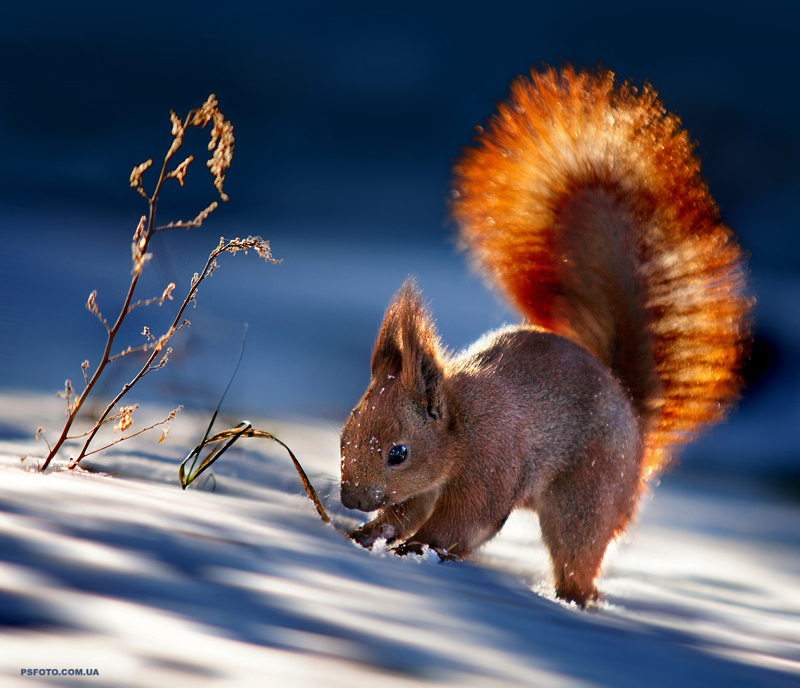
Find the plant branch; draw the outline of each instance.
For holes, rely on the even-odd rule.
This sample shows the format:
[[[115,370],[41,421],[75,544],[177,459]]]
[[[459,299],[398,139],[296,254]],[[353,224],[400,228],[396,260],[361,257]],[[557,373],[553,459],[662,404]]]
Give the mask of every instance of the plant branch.
[[[66,439],[73,423],[84,402],[94,387],[103,371],[110,360],[110,352],[117,334],[128,311],[141,271],[141,267],[137,270],[135,265],[133,275],[122,307],[114,325],[110,328],[106,325],[108,332],[107,341],[99,365],[90,379],[68,415],[68,419],[59,438],[51,449],[43,465],[41,470],[46,470],[52,460],[55,456]],[[140,251],[144,255],[150,236],[150,229],[153,225],[155,220],[155,200],[151,199],[147,230],[142,240],[144,250]],[[98,424],[91,436],[93,438],[99,426]]]
[[[109,404],[98,420],[98,424],[88,437],[78,457],[74,460],[73,465],[77,465],[87,453],[88,448],[104,419],[133,386],[147,373],[160,367],[164,364],[165,358],[155,366],[151,365],[166,343],[183,325],[180,321],[187,306],[194,301],[199,287],[203,280],[212,274],[217,267],[216,258],[221,254],[226,252],[235,253],[240,250],[247,252],[248,248],[252,248],[268,261],[276,262],[271,256],[268,245],[259,237],[249,237],[245,240],[237,239],[226,242],[222,237],[218,246],[210,253],[202,272],[192,278],[190,288],[168,331],[157,342],[147,360],[131,381],[125,385],[117,395]]]
[[[170,413],[168,417],[162,420],[152,424],[136,432],[118,439],[104,446],[85,453],[82,458],[101,452],[123,441],[130,439],[161,425],[163,425],[173,420],[179,412],[184,408],[180,405]],[[77,460],[69,467],[74,468],[77,464]],[[111,420],[110,418],[103,422],[107,422]]]
[[[134,302],[133,298],[142,270],[152,256],[147,252],[154,232],[178,226],[199,226],[218,205],[215,201],[190,222],[171,223],[165,227],[157,227],[156,214],[159,195],[165,179],[175,178],[182,187],[187,169],[194,156],[189,156],[172,171],[167,173],[168,162],[182,144],[188,126],[204,127],[210,122],[214,122],[208,149],[213,154],[206,164],[214,177],[214,185],[223,201],[228,198],[223,189],[225,172],[230,165],[234,146],[233,127],[218,109],[218,102],[213,93],[201,107],[191,110],[183,121],[172,110],[170,114],[173,140],[164,158],[152,193],[148,196],[142,185],[142,174],[153,165],[152,158],[135,167],[130,176],[130,184],[148,203],[148,214],[141,218],[134,234],[131,248],[133,267],[131,280],[123,303],[114,324],[110,325],[100,312],[96,304],[96,292],[90,293],[86,308],[99,319],[107,331],[106,343],[98,365],[91,376],[87,375],[88,361],[81,366],[85,384],[83,391],[78,396],[67,379],[63,395],[67,401],[67,419],[57,441],[52,446],[40,470],[46,469],[69,437],[69,432],[87,397],[91,394],[108,363],[135,351],[153,350],[146,362],[129,383],[125,385],[96,422],[72,467],[76,466],[82,458],[90,453],[88,449],[93,439],[119,401],[144,375],[165,365],[171,349],[167,348],[159,363],[153,363],[168,341],[186,323],[180,321],[187,305],[194,301],[199,283],[216,268],[215,257],[224,251],[235,252],[240,249],[255,248],[266,260],[271,260],[268,245],[259,238],[237,239],[225,245],[223,240],[211,254],[200,276],[195,275],[186,298],[168,331],[156,340],[141,347],[129,347],[119,354],[112,356],[111,351],[125,317],[135,308],[172,299],[174,284],[170,284],[160,298],[151,299]]]

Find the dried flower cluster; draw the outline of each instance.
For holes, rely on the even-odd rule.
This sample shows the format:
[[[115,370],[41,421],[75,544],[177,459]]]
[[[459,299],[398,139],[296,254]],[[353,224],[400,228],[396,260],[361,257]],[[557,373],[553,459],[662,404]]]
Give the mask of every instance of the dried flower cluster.
[[[135,232],[131,246],[133,269],[134,275],[138,277],[146,263],[151,259],[152,255],[145,252],[149,239],[148,233],[144,230],[145,224],[147,220],[147,216],[142,216]]]
[[[130,176],[130,186],[138,191],[138,193],[149,200],[142,187],[142,176],[145,170],[146,170],[152,165],[153,161],[152,159],[148,159],[148,160],[134,168]]]
[[[180,186],[184,186],[184,178],[189,165],[194,159],[194,155],[189,155],[184,161],[177,166],[174,170],[167,174],[167,178],[176,178],[178,181]]]
[[[118,421],[114,426],[114,432],[123,431],[132,425],[133,421],[132,416],[132,412],[139,407],[138,403],[131,406],[125,406],[120,409],[117,415]]]
[[[214,185],[223,201],[227,201],[228,197],[223,188],[226,170],[231,166],[234,147],[233,124],[220,112],[215,94],[211,94],[201,107],[191,111],[183,120],[173,111],[169,112],[172,128],[173,141],[165,159],[165,164],[181,146],[188,126],[195,126],[203,128],[211,122],[212,128],[207,148],[212,154],[206,164],[214,178]],[[167,174],[165,178],[177,178],[182,187],[188,165],[195,159],[190,155],[173,170]],[[131,185],[134,186],[134,180],[140,180],[144,163],[133,169],[131,176]]]
[[[226,170],[231,166],[234,145],[233,128],[232,123],[223,119],[216,109],[214,116],[214,127],[212,131],[208,149],[213,152],[212,156],[206,163],[214,177],[214,185],[223,200],[228,200],[228,196],[223,192],[223,187]]]
[[[88,359],[81,364],[85,387],[79,395],[68,379],[59,395],[66,400],[68,417],[58,440],[52,446],[40,470],[45,470],[67,440],[85,439],[78,455],[71,460],[70,467],[75,468],[83,458],[161,425],[165,425],[159,443],[165,440],[169,431],[169,423],[183,407],[176,408],[164,419],[132,434],[121,437],[102,447],[90,451],[90,445],[104,425],[112,422],[114,431],[123,433],[134,424],[133,414],[138,404],[120,406],[122,399],[134,385],[146,375],[165,366],[172,351],[167,342],[189,322],[182,315],[188,305],[194,304],[199,284],[217,268],[216,258],[222,253],[234,253],[253,248],[263,260],[274,263],[268,244],[259,237],[249,237],[225,242],[224,237],[210,255],[203,270],[195,275],[170,327],[162,335],[154,335],[146,325],[142,333],[146,340],[144,344],[124,348],[116,354],[112,354],[114,342],[124,319],[134,308],[172,301],[176,284],[168,284],[160,296],[134,302],[133,297],[140,275],[152,256],[147,250],[155,232],[175,227],[199,227],[219,205],[215,200],[190,221],[177,220],[161,227],[156,224],[156,207],[163,181],[175,178],[182,187],[187,171],[194,158],[191,154],[168,173],[168,162],[179,148],[189,127],[203,128],[210,123],[211,129],[208,146],[211,156],[206,164],[214,178],[214,186],[223,202],[229,199],[223,188],[226,173],[231,164],[234,146],[233,126],[220,111],[216,97],[212,93],[202,106],[191,111],[183,120],[174,111],[170,112],[173,140],[166,154],[152,192],[148,194],[144,186],[143,174],[154,165],[151,158],[133,168],[129,180],[130,186],[148,201],[149,213],[141,217],[133,235],[131,247],[132,268],[130,285],[124,302],[113,325],[104,318],[97,304],[97,291],[92,291],[85,306],[103,325],[107,334],[106,344],[99,363],[91,374]],[[106,366],[112,362],[136,353],[146,355],[146,361],[98,416],[90,430],[82,434],[70,435],[73,423]],[[40,427],[36,437],[46,440]]]

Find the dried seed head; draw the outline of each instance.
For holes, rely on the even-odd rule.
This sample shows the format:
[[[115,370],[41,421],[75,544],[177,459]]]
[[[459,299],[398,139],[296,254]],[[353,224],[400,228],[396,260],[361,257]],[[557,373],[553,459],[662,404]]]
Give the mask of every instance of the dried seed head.
[[[148,159],[147,161],[133,168],[129,179],[131,188],[135,188],[140,195],[149,200],[142,186],[142,173],[152,165],[152,159]]]
[[[152,346],[157,352],[161,351],[164,346],[169,340],[174,332],[174,331],[171,327],[168,332],[158,338]]]
[[[172,128],[171,133],[173,137],[182,136],[185,130],[185,128],[180,117],[176,114],[174,110],[170,110],[170,120],[172,124]]]
[[[142,215],[135,231],[131,247],[133,267],[133,273],[136,275],[140,274],[145,263],[150,260],[153,254],[144,254],[146,248],[148,237],[145,228],[147,217]]]
[[[165,157],[165,162],[170,159],[173,154],[181,146],[185,132],[185,126],[180,118],[172,109],[170,112],[170,120],[172,123],[172,128],[171,133],[174,138],[170,148]]]
[[[132,412],[138,407],[138,403],[134,405],[122,407],[117,415],[118,421],[114,426],[114,433],[118,430],[123,431],[132,425],[133,421],[132,416]]]
[[[191,123],[194,126],[198,126],[203,127],[214,117],[214,113],[219,111],[217,110],[218,102],[214,94],[211,94],[202,106],[195,111]]]
[[[214,201],[197,215],[191,223],[193,225],[198,227],[201,226],[203,221],[218,207],[218,203]]]
[[[256,251],[258,255],[266,261],[275,264],[282,262],[274,259],[271,254],[269,243],[258,236],[249,236],[244,239],[237,238],[224,245],[224,237],[221,241],[218,251],[224,251],[235,254],[242,249],[246,254],[249,248]]]
[[[133,243],[139,243],[142,239],[144,234],[147,217],[144,215],[142,215],[135,231],[133,238]]]
[[[175,169],[167,174],[165,178],[176,178],[178,181],[180,186],[184,186],[184,179],[189,164],[193,161],[194,157],[193,155],[189,155],[186,159],[179,164]]]
[[[99,313],[98,308],[96,304],[97,291],[95,290],[90,293],[90,294],[87,300],[86,307],[90,312],[96,315]]]
[[[142,254],[140,250],[137,250],[136,244],[134,244],[133,257],[133,274],[138,275],[140,274],[144,266],[152,257],[152,253]]]
[[[208,147],[208,151],[213,151],[212,157],[205,163],[214,177],[214,185],[223,201],[228,201],[228,196],[224,192],[223,188],[226,170],[231,166],[234,147],[233,125],[230,121],[225,119],[224,115],[216,107],[213,111],[213,127]]]

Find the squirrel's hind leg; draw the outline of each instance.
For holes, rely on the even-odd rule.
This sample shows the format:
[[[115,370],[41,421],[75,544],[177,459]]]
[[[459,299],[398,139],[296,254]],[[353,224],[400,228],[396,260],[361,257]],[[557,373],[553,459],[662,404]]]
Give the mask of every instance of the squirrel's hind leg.
[[[630,452],[610,451],[605,442],[598,442],[581,456],[578,462],[569,469],[559,473],[536,496],[535,501],[544,542],[549,550],[553,564],[557,596],[584,607],[598,599],[595,583],[608,545],[628,524],[634,514],[640,489],[639,455],[628,441]]]

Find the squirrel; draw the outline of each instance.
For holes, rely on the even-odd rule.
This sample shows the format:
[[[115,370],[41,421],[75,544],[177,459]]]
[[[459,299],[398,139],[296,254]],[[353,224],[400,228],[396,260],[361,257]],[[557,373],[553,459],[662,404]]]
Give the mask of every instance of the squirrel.
[[[751,300],[747,293],[745,257],[725,224],[702,178],[693,143],[675,115],[667,113],[649,83],[638,89],[605,69],[577,70],[568,66],[516,78],[509,98],[455,165],[451,209],[462,243],[480,272],[523,315],[524,323],[488,333],[462,353],[454,354],[442,347],[431,315],[414,281],[408,279],[391,301],[381,325],[371,361],[371,382],[341,432],[341,500],[345,507],[379,514],[350,535],[365,548],[384,537],[398,553],[419,552],[427,544],[443,557],[465,558],[498,532],[514,508],[534,509],[553,564],[556,596],[584,607],[597,603],[596,581],[607,547],[632,521],[641,495],[678,449],[706,425],[722,420],[742,386],[739,371],[749,349]]]

